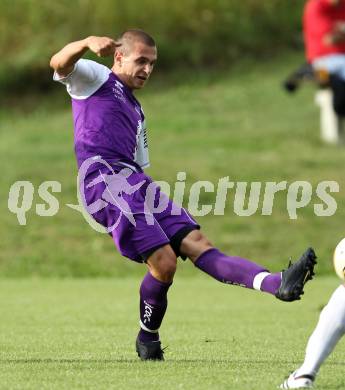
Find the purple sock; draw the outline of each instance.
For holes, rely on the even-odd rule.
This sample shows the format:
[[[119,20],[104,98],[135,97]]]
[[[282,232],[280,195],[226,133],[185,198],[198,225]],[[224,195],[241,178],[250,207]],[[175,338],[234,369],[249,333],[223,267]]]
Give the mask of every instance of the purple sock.
[[[215,248],[211,248],[203,253],[195,262],[195,266],[219,281],[224,283],[238,285],[244,287],[253,289],[253,288],[273,294],[276,292],[280,285],[281,279],[281,274],[270,274],[266,269],[259,265],[248,260],[238,257],[225,255]],[[261,273],[263,278],[258,277],[254,286],[254,278]]]
[[[269,275],[263,279],[260,289],[262,291],[275,295],[280,286],[282,278],[281,276],[281,272],[277,272],[279,273],[274,273]]]
[[[172,283],[161,282],[155,278],[148,271],[143,280],[140,289],[140,323],[141,329],[138,335],[140,341],[144,342],[155,341],[159,341],[159,335],[158,331],[162,322],[167,306],[167,292]]]

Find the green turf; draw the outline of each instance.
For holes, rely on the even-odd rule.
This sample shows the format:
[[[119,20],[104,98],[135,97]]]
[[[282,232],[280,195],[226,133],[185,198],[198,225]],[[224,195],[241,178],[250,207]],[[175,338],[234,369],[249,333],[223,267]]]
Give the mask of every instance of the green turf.
[[[319,138],[319,112],[313,101],[315,89],[311,86],[305,87],[292,98],[281,89],[281,80],[303,59],[301,54],[280,57],[264,62],[242,61],[229,67],[229,71],[176,74],[168,77],[160,75],[158,67],[151,83],[138,96],[142,102],[148,119],[151,167],[147,172],[155,179],[166,180],[173,184],[179,171],[187,171],[187,191],[195,180],[208,180],[216,184],[221,177],[229,176],[232,181],[287,181],[306,180],[312,183],[314,192],[310,205],[299,211],[297,220],[290,220],[286,208],[286,193],[277,196],[272,216],[262,216],[259,211],[250,217],[238,217],[233,210],[234,192],[230,190],[224,216],[207,215],[198,219],[211,241],[223,250],[254,259],[276,270],[284,266],[290,256],[297,258],[307,245],[314,245],[322,260],[319,266],[321,272],[331,272],[330,255],[337,242],[344,236],[344,223],[345,205],[343,168],[345,164],[344,148],[324,145]],[[109,237],[94,232],[77,212],[65,207],[66,203],[76,203],[76,166],[73,153],[71,112],[69,100],[61,85],[55,85],[58,96],[46,95],[23,97],[20,101],[8,98],[8,106],[0,110],[0,157],[3,169],[0,179],[1,248],[0,255],[0,271],[2,276],[19,277],[30,275],[70,277],[123,276],[141,272],[137,266],[121,259]],[[7,199],[10,186],[17,180],[31,180],[36,190],[32,209],[27,214],[27,226],[19,226],[15,215],[7,210]],[[339,205],[335,215],[330,217],[314,216],[313,205],[320,202],[314,193],[317,183],[324,180],[335,180],[339,182],[341,193],[333,195]],[[42,202],[37,195],[37,187],[45,180],[58,180],[62,186],[62,192],[56,195],[60,203],[60,210],[55,217],[38,217],[35,212],[35,205]],[[202,193],[202,203],[214,203],[215,193]],[[186,273],[193,274],[186,268]]]
[[[321,277],[306,286],[306,293],[302,301],[293,303],[282,303],[269,295],[218,283],[203,275],[193,279],[177,278],[169,294],[169,308],[161,332],[163,345],[168,347],[165,354],[166,362],[140,362],[134,351],[134,342],[138,326],[138,299],[137,292],[140,278],[125,279],[45,280],[38,279],[16,280],[2,280],[0,287],[1,300],[0,343],[0,389],[7,389],[178,389],[274,389],[290,371],[294,369],[303,359],[306,341],[316,323],[320,310],[338,284],[336,277]],[[343,341],[322,368],[317,383],[319,389],[343,389],[345,384],[343,374],[345,362],[345,350]]]

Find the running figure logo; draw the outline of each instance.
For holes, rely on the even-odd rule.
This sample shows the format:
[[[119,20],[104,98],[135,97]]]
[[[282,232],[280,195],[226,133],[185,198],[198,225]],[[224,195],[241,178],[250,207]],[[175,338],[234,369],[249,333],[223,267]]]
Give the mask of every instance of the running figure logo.
[[[132,186],[127,180],[133,172],[130,168],[123,168],[117,173],[115,173],[112,167],[104,160],[97,156],[86,160],[85,160],[81,166],[78,173],[78,184],[80,191],[78,197],[79,205],[73,205],[69,204],[68,206],[79,211],[85,207],[90,215],[102,210],[110,204],[115,205],[120,212],[118,217],[114,224],[105,228],[108,234],[117,227],[121,220],[122,216],[124,216],[136,227],[136,223],[134,215],[129,205],[123,196],[125,194],[130,195],[136,192],[146,182],[144,180]],[[111,174],[102,173],[99,168],[99,175],[89,183],[86,186],[87,189],[91,188],[102,182],[105,184],[105,188],[100,198],[92,203],[88,205],[86,201],[85,192],[85,180],[87,172],[94,163],[101,164],[107,167]]]

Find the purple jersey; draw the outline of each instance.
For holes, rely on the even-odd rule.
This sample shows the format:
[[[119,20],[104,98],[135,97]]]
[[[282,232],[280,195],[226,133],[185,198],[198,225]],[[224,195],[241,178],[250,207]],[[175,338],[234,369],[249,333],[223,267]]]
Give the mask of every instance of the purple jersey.
[[[110,69],[93,61],[81,59],[76,63],[73,71],[66,77],[62,78],[56,73],[53,80],[59,81],[66,85],[68,92],[72,98],[72,105],[73,111],[75,151],[79,168],[87,158],[98,156],[109,162],[122,161],[129,163],[134,162],[142,168],[149,167],[148,150],[146,128],[144,114],[140,104],[131,91]]]
[[[94,160],[84,179],[80,184],[80,189],[84,194],[84,206],[97,222],[104,226],[111,235],[119,251],[125,256],[133,260],[141,262],[150,250],[180,239],[190,231],[200,227],[183,208],[176,206],[142,170],[149,165],[148,148],[146,134],[145,118],[141,106],[132,93],[109,68],[92,61],[81,59],[76,64],[73,71],[66,77],[62,78],[55,72],[54,79],[65,84],[72,100],[75,135],[75,150],[79,168],[86,163]],[[158,205],[161,199],[165,201],[165,208],[152,213],[147,206],[151,188],[155,189],[153,202]],[[119,172],[124,166],[131,167],[129,175]],[[96,162],[103,160],[109,167]],[[171,210],[181,210],[176,216]]]

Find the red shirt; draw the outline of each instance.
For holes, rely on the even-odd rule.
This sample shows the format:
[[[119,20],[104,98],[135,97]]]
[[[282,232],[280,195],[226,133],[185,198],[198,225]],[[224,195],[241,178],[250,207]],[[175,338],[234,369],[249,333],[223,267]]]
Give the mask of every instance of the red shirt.
[[[308,0],[304,9],[303,23],[304,37],[306,52],[306,57],[309,63],[321,56],[340,53],[345,53],[345,42],[332,45],[325,45],[323,41],[325,34],[332,32],[333,29],[336,22],[345,22],[345,1],[342,0],[339,5],[332,5],[329,0]]]

